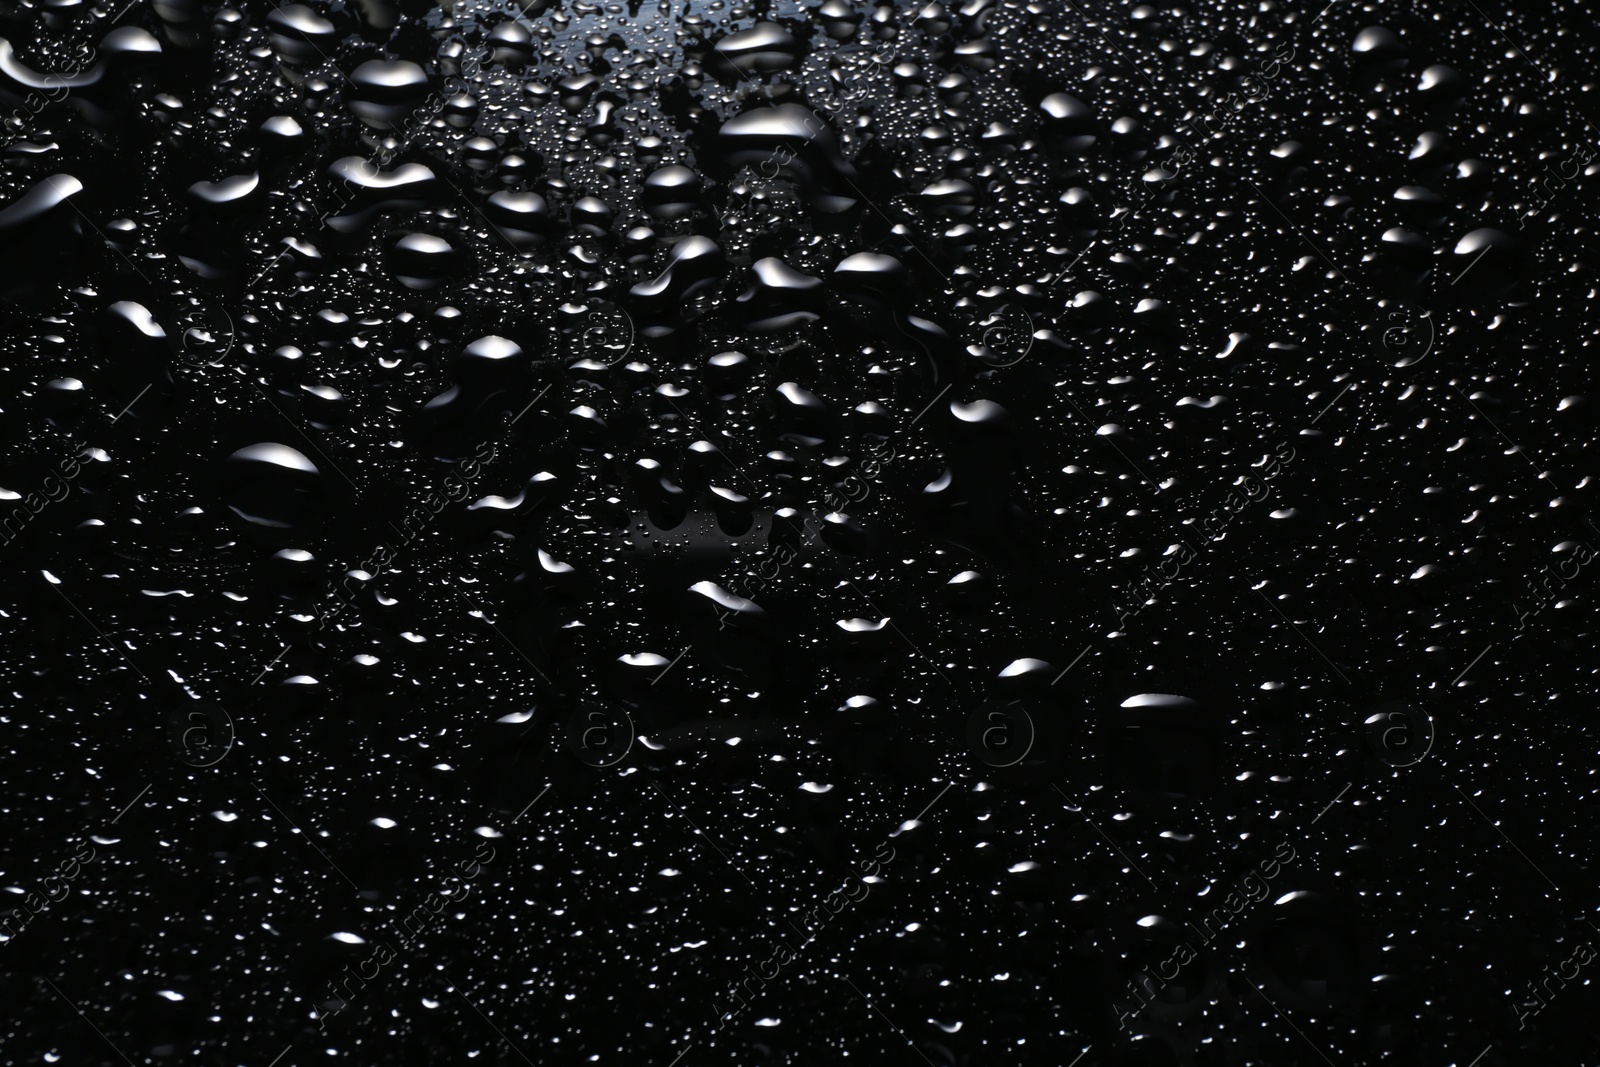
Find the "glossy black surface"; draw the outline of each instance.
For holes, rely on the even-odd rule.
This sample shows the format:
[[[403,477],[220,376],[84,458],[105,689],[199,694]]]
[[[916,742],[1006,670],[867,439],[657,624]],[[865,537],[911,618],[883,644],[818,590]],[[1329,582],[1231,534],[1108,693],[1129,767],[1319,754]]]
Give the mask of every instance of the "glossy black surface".
[[[0,1059],[9,1064],[928,1064],[932,1065],[1600,1064],[1593,997],[1595,726],[1593,330],[1597,49],[1582,7],[1157,5],[979,0],[957,5],[288,4],[7,4],[0,27],[0,297],[4,302],[0,627],[7,653],[0,871]]]

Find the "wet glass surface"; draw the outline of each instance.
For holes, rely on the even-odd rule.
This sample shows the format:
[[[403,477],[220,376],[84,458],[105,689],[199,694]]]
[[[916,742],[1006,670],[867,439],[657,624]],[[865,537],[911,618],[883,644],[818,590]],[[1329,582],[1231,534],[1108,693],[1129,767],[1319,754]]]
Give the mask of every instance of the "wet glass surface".
[[[0,19],[0,304],[6,327],[0,514],[7,685],[0,895],[0,1057],[6,1064],[922,1064],[1179,1065],[1600,1063],[1594,988],[1595,567],[1594,214],[1600,179],[1597,50],[1587,9],[1396,4],[823,3],[253,2],[8,2]]]

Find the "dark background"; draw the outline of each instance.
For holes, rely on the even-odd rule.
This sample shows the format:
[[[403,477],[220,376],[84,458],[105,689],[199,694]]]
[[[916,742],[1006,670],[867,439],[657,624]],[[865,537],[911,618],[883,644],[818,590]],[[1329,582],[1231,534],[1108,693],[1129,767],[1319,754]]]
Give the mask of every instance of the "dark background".
[[[6,756],[0,879],[18,906],[88,841],[97,857],[0,952],[6,1063],[642,1063],[1171,1064],[1600,1063],[1586,972],[1518,1028],[1529,985],[1593,938],[1593,573],[1564,545],[1594,544],[1591,303],[1595,58],[1587,11],[1396,5],[1173,7],[979,0],[957,7],[544,5],[516,20],[488,6],[144,4],[7,5],[3,196],[5,509]],[[1283,844],[1297,859],[1131,1023],[1129,982]],[[719,1033],[726,993],[887,842],[895,858]],[[411,948],[399,949],[400,924],[487,839],[496,855]],[[332,979],[383,941],[398,953],[318,1032]],[[1295,455],[1209,544],[1197,526],[1287,444]],[[814,107],[826,125],[741,134],[736,115],[770,105]],[[1196,554],[1121,624],[1134,583],[1181,541]],[[78,68],[85,83],[35,110],[28,81]],[[40,505],[47,476],[87,448],[65,499]],[[348,180],[328,168],[342,158],[378,159],[388,178]],[[388,543],[387,567],[337,589]],[[775,282],[767,256],[818,282]],[[1565,560],[1564,587],[1528,591]]]

